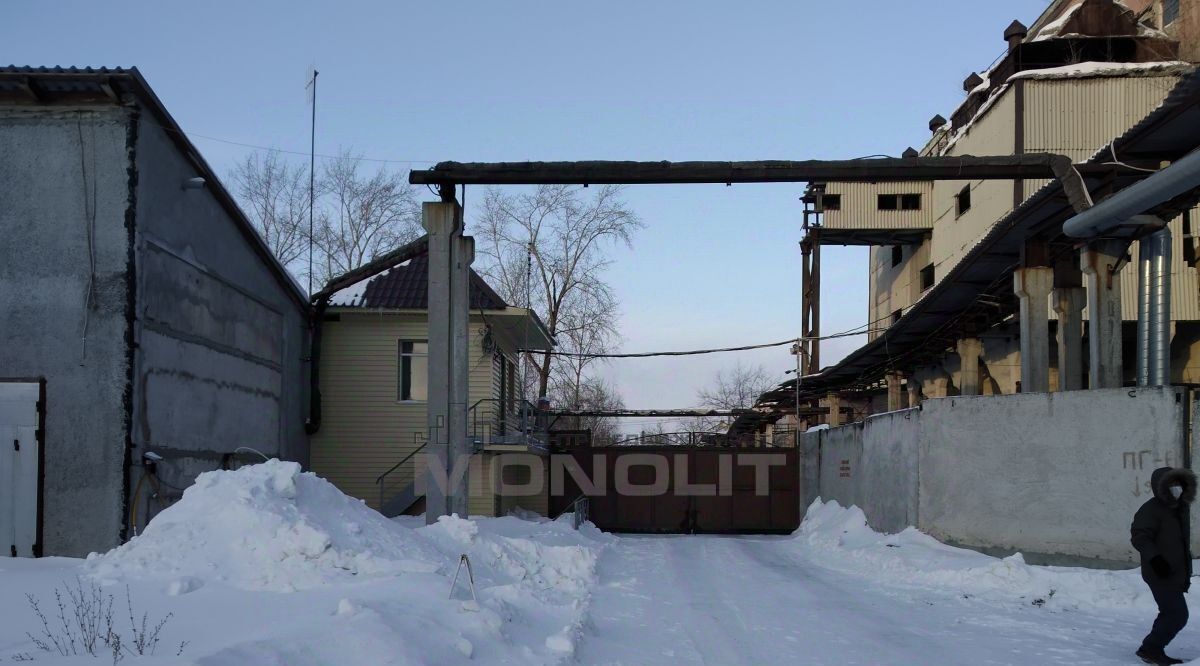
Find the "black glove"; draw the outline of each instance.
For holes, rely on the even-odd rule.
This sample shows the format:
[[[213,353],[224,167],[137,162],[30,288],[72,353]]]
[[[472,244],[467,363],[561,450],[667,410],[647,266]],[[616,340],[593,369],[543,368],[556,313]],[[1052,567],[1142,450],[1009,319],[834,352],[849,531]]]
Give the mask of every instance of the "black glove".
[[[1149,562],[1151,567],[1157,576],[1164,579],[1169,578],[1173,572],[1172,568],[1168,562],[1160,555],[1156,555]]]

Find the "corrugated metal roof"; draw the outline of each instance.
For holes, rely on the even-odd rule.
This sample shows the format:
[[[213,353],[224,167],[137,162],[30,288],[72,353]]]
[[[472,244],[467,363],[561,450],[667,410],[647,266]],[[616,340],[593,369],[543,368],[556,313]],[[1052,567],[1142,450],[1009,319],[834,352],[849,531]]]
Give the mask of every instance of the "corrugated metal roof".
[[[387,309],[414,309],[423,310],[428,308],[428,255],[423,253],[385,271],[333,293],[329,300],[330,307],[338,308]],[[470,284],[470,309],[475,310],[505,310],[509,305],[472,269]]]
[[[1012,291],[1012,274],[1018,263],[1022,244],[1028,237],[1062,238],[1061,224],[1074,214],[1057,180],[1049,183],[991,228],[955,267],[952,271],[886,331],[833,366],[801,379],[801,401],[810,400],[831,391],[867,387],[879,381],[887,371],[913,365],[944,354],[966,321],[985,328],[996,324],[1012,314],[1016,303]],[[1124,159],[1151,159],[1174,160],[1200,147],[1200,72],[1184,77],[1156,110],[1113,141],[1116,153]],[[1146,175],[1114,166],[1111,174],[1086,176],[1089,189],[1098,189],[1103,183],[1118,191]],[[795,403],[795,379],[761,395],[758,406],[786,412]],[[1196,193],[1161,206],[1159,213],[1170,218],[1197,204]],[[741,432],[757,424],[739,420],[730,428],[732,433]],[[1110,159],[1103,150],[1089,161],[1097,165]]]

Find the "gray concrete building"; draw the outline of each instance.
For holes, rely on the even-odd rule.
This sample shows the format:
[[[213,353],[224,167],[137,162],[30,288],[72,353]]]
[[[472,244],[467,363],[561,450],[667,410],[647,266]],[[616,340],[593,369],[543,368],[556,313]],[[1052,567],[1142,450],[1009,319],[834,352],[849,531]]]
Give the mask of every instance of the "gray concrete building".
[[[80,69],[0,67],[0,372],[0,433],[10,429],[19,454],[0,471],[0,544],[5,554],[79,556],[117,546],[172,500],[201,472],[249,460],[242,446],[307,465],[306,417],[308,308],[306,296],[274,257],[230,196],[136,69]]]

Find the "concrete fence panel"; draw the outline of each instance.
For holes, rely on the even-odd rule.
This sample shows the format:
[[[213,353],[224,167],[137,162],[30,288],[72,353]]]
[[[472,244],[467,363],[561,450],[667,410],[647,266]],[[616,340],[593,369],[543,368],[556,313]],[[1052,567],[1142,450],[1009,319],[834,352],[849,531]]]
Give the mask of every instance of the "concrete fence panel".
[[[865,512],[871,527],[878,531],[894,533],[918,523],[918,453],[922,412],[918,409],[907,409],[873,416],[866,420],[862,433],[861,458],[856,472],[857,478],[857,504]]]
[[[1129,544],[1128,524],[1137,508],[1150,496],[1149,477],[1155,467],[1183,465],[1185,410],[1184,389],[1156,387],[936,399],[923,402],[920,422],[918,527],[941,540],[983,550],[1020,551],[1028,554],[1132,562],[1136,553]]]
[[[859,494],[864,423],[854,423],[849,425],[829,429],[821,432],[820,447],[820,464],[819,493],[824,501],[837,500],[843,507],[859,504]]]
[[[801,516],[821,494],[820,489],[821,440],[824,430],[817,430],[800,434],[798,445],[800,452],[801,478]]]

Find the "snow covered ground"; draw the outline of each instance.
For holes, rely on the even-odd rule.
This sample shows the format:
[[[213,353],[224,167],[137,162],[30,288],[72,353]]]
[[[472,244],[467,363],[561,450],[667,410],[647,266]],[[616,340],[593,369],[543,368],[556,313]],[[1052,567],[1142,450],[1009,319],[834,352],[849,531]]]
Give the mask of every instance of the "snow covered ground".
[[[49,664],[111,663],[111,655],[64,657],[39,650],[26,632],[40,638],[41,626],[24,595],[33,595],[56,627],[55,589],[96,583],[115,598],[115,630],[130,637],[126,585],[137,617],[148,612],[151,623],[170,613],[154,657],[125,657],[126,664],[778,664],[1128,664],[1155,610],[1136,573],[1028,566],[1018,556],[1000,559],[946,546],[914,530],[883,536],[870,530],[858,509],[814,503],[801,530],[787,537],[616,537],[564,521],[450,518],[428,528],[418,519],[387,520],[290,463],[273,462],[202,477],[177,505],[159,515],[137,539],[109,553],[86,559],[0,560],[0,663],[29,659]],[[1188,628],[1171,649],[1184,658],[1200,658],[1200,633]],[[472,602],[465,570],[451,599],[451,579],[464,552],[473,565],[478,603]]]

